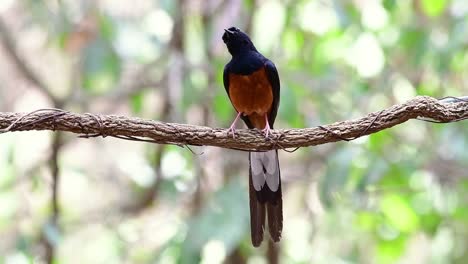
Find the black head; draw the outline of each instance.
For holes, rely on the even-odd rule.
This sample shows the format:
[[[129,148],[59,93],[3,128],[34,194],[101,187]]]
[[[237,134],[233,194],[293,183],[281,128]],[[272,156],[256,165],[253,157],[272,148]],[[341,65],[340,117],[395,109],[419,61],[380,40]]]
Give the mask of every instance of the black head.
[[[227,47],[230,54],[234,56],[235,55],[240,54],[247,51],[256,51],[256,49],[253,44],[248,35],[246,34],[236,27],[231,27],[227,29],[224,29],[225,33],[223,34],[222,38]]]

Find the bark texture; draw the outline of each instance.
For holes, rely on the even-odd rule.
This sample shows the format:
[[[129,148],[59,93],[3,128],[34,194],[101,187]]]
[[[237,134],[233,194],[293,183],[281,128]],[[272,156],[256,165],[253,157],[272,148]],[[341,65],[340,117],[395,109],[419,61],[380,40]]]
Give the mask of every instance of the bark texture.
[[[42,130],[62,131],[80,134],[80,137],[87,137],[110,136],[129,140],[144,141],[161,144],[212,146],[249,151],[264,151],[272,149],[281,149],[313,146],[343,140],[350,140],[389,128],[412,119],[419,119],[439,123],[448,123],[468,119],[468,103],[465,97],[440,100],[425,96],[419,96],[405,103],[395,105],[381,111],[372,113],[360,118],[311,128],[293,129],[278,129],[273,131],[270,138],[265,138],[261,131],[242,129],[236,130],[236,137],[227,134],[227,129],[193,125],[161,122],[157,121],[116,115],[82,114],[74,113],[58,109],[42,109],[29,113],[0,113],[0,133],[17,131]]]

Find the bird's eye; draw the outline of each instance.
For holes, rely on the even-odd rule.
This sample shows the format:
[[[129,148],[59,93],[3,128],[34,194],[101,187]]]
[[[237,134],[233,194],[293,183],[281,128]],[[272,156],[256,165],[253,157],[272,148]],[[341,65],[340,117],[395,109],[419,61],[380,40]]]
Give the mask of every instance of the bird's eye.
[[[243,40],[242,42],[245,46],[246,44],[247,46],[248,42],[247,40]]]

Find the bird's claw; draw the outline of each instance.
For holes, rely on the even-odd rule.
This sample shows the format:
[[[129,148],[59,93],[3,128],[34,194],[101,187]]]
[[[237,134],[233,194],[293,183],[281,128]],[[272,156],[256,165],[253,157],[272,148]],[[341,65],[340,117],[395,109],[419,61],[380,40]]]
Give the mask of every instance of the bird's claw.
[[[240,116],[241,116],[242,112],[238,112],[236,117],[232,124],[231,125],[228,130],[228,136],[232,133],[233,140],[235,137],[235,125]]]
[[[228,133],[228,137],[231,133],[232,134],[232,138],[235,139],[235,133],[236,129],[232,126],[228,129],[227,135]]]
[[[262,130],[263,134],[264,132],[265,138],[269,138],[271,134],[271,130],[269,126],[267,126]]]

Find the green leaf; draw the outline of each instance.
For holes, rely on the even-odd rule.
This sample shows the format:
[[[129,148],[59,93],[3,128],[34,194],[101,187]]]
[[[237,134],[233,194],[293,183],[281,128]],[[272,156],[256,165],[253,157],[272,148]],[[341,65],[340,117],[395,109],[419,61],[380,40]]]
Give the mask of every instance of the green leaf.
[[[434,212],[430,212],[432,213],[425,214],[420,216],[420,220],[421,225],[425,232],[432,236],[433,235],[435,235],[439,227],[442,222],[442,217],[438,214]]]
[[[394,10],[393,9],[396,5],[396,0],[383,0],[383,6],[386,10],[390,11]]]
[[[397,261],[404,252],[407,240],[405,236],[400,236],[393,240],[380,240],[377,246],[377,257],[378,261],[376,263],[382,264],[391,263],[396,263]]]
[[[243,2],[245,6],[249,9],[251,9],[255,7],[254,5],[254,1],[252,0],[244,0]]]
[[[402,232],[412,232],[419,228],[419,220],[418,216],[410,206],[407,200],[401,196],[394,194],[390,194],[383,197],[380,202],[380,207],[383,213],[390,224]]]
[[[447,0],[421,0],[421,7],[423,11],[427,16],[431,17],[435,17],[439,16],[443,13],[445,9],[447,4]]]

